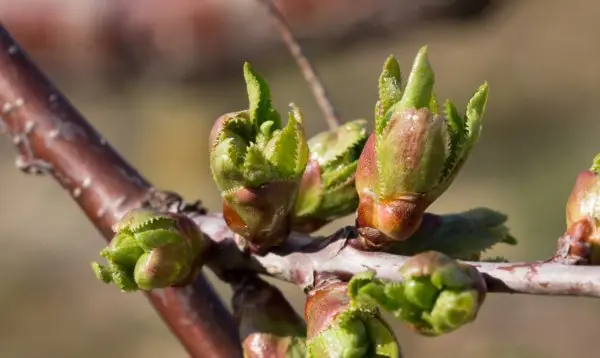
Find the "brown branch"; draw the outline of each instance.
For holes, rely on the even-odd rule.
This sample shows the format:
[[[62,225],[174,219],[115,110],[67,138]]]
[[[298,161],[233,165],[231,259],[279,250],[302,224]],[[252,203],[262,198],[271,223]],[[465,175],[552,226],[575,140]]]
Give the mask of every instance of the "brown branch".
[[[354,231],[350,229],[343,229],[329,237],[314,238],[302,235],[293,234],[278,252],[272,252],[264,256],[253,255],[250,259],[240,253],[231,232],[219,215],[193,217],[203,232],[209,235],[219,248],[215,253],[212,261],[217,262],[221,276],[228,271],[250,270],[296,284],[304,289],[311,288],[320,280],[332,277],[348,279],[355,274],[372,269],[380,279],[401,282],[399,269],[408,257],[379,252],[367,252],[354,249],[346,242],[354,236]],[[490,292],[543,295],[600,297],[600,267],[567,265],[549,261],[526,263],[467,262],[483,273]]]
[[[0,123],[18,149],[17,167],[28,173],[45,173],[53,176],[69,193],[108,241],[112,236],[111,225],[127,211],[140,206],[152,196],[154,190],[150,183],[124,161],[38,69],[0,23]],[[199,275],[192,285],[184,288],[171,288],[148,293],[148,297],[163,319],[193,357],[241,357],[241,350],[238,333],[231,316],[209,283],[203,275]]]
[[[273,0],[258,0],[267,10],[274,23],[278,30],[283,41],[296,62],[305,80],[309,85],[316,101],[319,106],[330,129],[334,129],[338,127],[341,122],[328,96],[325,88],[316,72],[309,61],[303,53],[301,47],[295,38],[284,16],[274,3]]]

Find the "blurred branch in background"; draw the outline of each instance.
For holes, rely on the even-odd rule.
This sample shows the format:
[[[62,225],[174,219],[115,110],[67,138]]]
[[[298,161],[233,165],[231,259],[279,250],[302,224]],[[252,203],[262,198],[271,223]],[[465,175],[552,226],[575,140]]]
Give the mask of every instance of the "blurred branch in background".
[[[270,0],[261,0],[257,1],[263,5],[272,19],[275,26],[279,32],[282,39],[291,54],[296,62],[304,78],[311,88],[313,95],[319,106],[330,129],[336,129],[341,123],[340,119],[333,106],[328,96],[325,88],[310,62],[303,53],[301,48],[291,30],[285,17],[278,8],[274,1]]]
[[[266,15],[255,1],[237,0],[119,0],[108,1],[94,0],[82,1],[60,0],[49,1],[33,0],[0,0],[0,15],[5,25],[20,43],[47,69],[57,72],[94,74],[99,77],[108,73],[118,79],[136,74],[172,78],[188,78],[196,75],[223,74],[243,59],[273,59],[271,50],[278,45],[278,35],[272,31],[271,22],[262,20]],[[313,39],[328,51],[359,41],[367,41],[390,34],[405,34],[433,20],[463,21],[481,16],[499,1],[489,0],[279,0],[275,2],[301,40]]]

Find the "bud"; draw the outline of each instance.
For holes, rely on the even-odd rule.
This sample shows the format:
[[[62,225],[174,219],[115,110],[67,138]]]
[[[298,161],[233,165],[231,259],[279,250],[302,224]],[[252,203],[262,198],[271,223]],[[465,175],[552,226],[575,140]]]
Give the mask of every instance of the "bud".
[[[362,120],[357,120],[347,123],[334,130],[319,133],[308,141],[310,153],[310,158],[301,181],[298,196],[296,200],[293,226],[295,231],[309,233],[317,230],[324,225],[333,220],[354,213],[358,205],[358,195],[355,188],[355,176],[358,159],[367,138],[366,121]]]
[[[298,108],[292,104],[287,125],[283,128],[279,113],[272,107],[269,89],[264,80],[247,63],[243,66],[249,100],[249,110],[222,115],[214,125],[210,137],[210,164],[213,177],[223,197],[223,211],[226,222],[232,231],[244,237],[253,249],[260,250],[277,244],[291,231],[291,214],[296,197],[299,184],[307,162],[308,149],[302,124],[302,117]]]
[[[563,237],[559,242],[559,246],[565,244],[569,245],[569,255],[579,256],[589,264],[594,265],[600,264],[600,234],[599,230],[600,224],[600,154],[595,157],[591,169],[580,172],[567,202],[566,209],[566,215],[567,231]]]
[[[567,227],[586,217],[593,218],[597,224],[600,219],[600,155],[597,155],[592,166],[589,170],[582,171],[578,176],[574,187],[567,202],[566,215]]]
[[[181,284],[193,276],[197,260],[207,247],[207,241],[193,221],[184,215],[171,213],[161,213],[146,209],[135,209],[126,214],[118,223],[113,226],[113,230],[116,234],[108,246],[101,250],[100,255],[108,261],[107,267],[95,262],[91,265],[98,279],[108,283],[113,282],[124,292],[139,290],[148,290]]]
[[[429,251],[414,256],[408,259],[401,268],[403,283],[385,283],[375,278],[371,271],[354,277],[350,283],[350,290],[352,298],[359,302],[375,303],[384,309],[390,311],[398,318],[408,323],[417,332],[426,336],[436,336],[453,331],[475,319],[479,309],[485,298],[486,292],[486,285],[480,273],[472,266],[458,262],[440,253],[433,251]]]
[[[391,329],[380,316],[376,306],[362,302],[352,303],[348,295],[347,283],[333,283],[313,291],[308,294],[305,309],[305,316],[308,327],[308,358],[334,357],[352,358],[366,357],[402,357],[400,347]]]
[[[364,240],[363,246],[377,246],[390,241],[407,240],[420,226],[424,211],[448,188],[464,163],[480,134],[482,117],[486,107],[488,88],[487,83],[481,86],[469,102],[464,119],[449,100],[445,102],[445,114],[440,114],[437,101],[433,93],[434,74],[427,57],[427,50],[425,46],[418,53],[407,81],[406,87],[402,89],[400,68],[395,58],[391,57],[386,61],[379,83],[379,100],[376,105],[375,116],[375,131],[368,139],[359,160],[356,176],[356,187],[359,197],[357,225]]]
[[[246,276],[239,284],[235,285],[232,303],[235,319],[238,325],[243,342],[244,358],[274,357],[304,358],[306,353],[306,327],[302,318],[298,316],[282,294],[277,288],[267,283],[256,276]]]

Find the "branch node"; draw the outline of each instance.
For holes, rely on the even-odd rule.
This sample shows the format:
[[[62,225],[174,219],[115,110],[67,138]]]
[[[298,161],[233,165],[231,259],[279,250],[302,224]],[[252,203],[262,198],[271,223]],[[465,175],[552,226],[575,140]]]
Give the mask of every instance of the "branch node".
[[[56,93],[53,93],[49,95],[48,100],[50,103],[54,103],[54,102],[58,101],[59,97]]]
[[[15,161],[15,165],[18,169],[24,173],[34,175],[51,174],[53,167],[50,163],[43,160],[35,159],[29,159],[23,155],[18,155]]]
[[[9,55],[12,55],[16,54],[20,50],[18,46],[16,45],[11,45],[8,49],[7,51]]]
[[[1,112],[3,116],[7,116],[17,109],[23,106],[24,102],[23,98],[18,98],[14,103],[6,102],[2,107]]]
[[[104,205],[100,207],[100,208],[97,212],[97,217],[102,218],[108,212],[114,213],[115,218],[118,219],[126,213],[118,209],[122,206],[122,204],[127,201],[127,197],[123,195],[111,202],[104,202]]]

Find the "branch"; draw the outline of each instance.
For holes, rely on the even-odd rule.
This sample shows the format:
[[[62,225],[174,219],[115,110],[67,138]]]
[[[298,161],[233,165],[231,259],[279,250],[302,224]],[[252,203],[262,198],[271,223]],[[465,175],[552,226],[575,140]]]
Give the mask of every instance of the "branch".
[[[408,257],[379,252],[368,252],[357,250],[346,244],[356,236],[353,228],[345,228],[328,237],[313,238],[308,236],[293,234],[282,248],[264,256],[252,255],[249,259],[239,251],[232,233],[219,215],[192,217],[198,224],[202,231],[211,237],[219,249],[215,250],[212,265],[217,267],[218,275],[226,275],[228,271],[250,270],[296,284],[303,289],[312,288],[318,281],[334,277],[348,279],[355,274],[369,270],[373,270],[380,279],[401,282],[400,268]],[[541,261],[526,263],[467,262],[475,267],[484,275],[489,292],[542,295],[600,297],[600,267],[567,265],[549,261]]]
[[[284,16],[274,3],[273,0],[257,0],[264,6],[268,12],[278,30],[283,41],[296,62],[305,80],[309,85],[317,103],[319,106],[330,129],[334,129],[338,127],[341,122],[328,96],[324,86],[312,66],[309,60],[305,57],[299,44],[295,38],[286,21]]]
[[[142,205],[150,199],[156,199],[155,190],[148,181],[124,161],[38,69],[0,23],[0,127],[6,131],[16,146],[19,154],[16,163],[17,167],[27,173],[41,173],[52,175],[69,193],[108,241],[112,236],[111,226],[128,210]],[[216,293],[203,275],[199,276],[189,287],[153,291],[147,294],[152,304],[179,339],[192,357],[240,357],[241,353],[238,334],[232,319]]]

